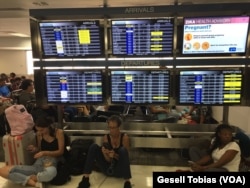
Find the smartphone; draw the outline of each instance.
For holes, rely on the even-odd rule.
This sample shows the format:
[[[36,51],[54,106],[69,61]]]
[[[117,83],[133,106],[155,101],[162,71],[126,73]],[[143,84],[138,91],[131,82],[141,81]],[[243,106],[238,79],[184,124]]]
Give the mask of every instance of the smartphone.
[[[104,144],[103,142],[103,146],[106,148],[104,149],[112,150],[112,148],[109,143],[105,142]]]

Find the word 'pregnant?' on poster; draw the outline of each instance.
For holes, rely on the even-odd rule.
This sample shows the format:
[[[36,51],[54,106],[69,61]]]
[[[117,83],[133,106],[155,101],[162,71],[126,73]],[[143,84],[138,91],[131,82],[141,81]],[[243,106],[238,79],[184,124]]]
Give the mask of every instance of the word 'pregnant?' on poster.
[[[237,17],[218,17],[196,18],[185,18],[184,21],[183,44],[183,54],[191,54],[222,53],[245,53],[247,37],[249,22],[249,16],[239,16]]]

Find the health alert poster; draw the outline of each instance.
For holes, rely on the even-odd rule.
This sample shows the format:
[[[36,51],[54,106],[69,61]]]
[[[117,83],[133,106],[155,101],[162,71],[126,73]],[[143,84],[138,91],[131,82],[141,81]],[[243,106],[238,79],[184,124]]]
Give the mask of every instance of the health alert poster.
[[[183,54],[216,53],[245,53],[248,32],[249,16],[243,16],[239,17],[222,17],[200,18],[184,18],[183,39],[183,51],[182,49]]]

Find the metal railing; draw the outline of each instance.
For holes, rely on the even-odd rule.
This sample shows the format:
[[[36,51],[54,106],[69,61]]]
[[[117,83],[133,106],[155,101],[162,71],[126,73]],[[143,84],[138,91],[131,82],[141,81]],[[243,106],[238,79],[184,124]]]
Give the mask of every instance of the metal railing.
[[[142,148],[188,148],[194,145],[198,145],[203,142],[211,139],[211,135],[212,136],[217,125],[215,124],[190,125],[180,124],[155,123],[135,122],[124,122],[122,126],[120,127],[121,131],[127,133],[130,138],[131,147]],[[101,145],[103,136],[109,132],[107,128],[107,124],[103,122],[81,122],[67,123],[64,129],[65,133],[70,136],[71,141],[78,138],[93,139],[96,143]]]

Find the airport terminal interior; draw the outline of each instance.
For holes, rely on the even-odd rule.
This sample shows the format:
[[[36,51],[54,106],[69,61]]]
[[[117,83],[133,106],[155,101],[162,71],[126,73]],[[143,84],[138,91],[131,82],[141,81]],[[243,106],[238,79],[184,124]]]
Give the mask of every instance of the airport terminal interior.
[[[145,6],[142,1],[135,6],[130,5],[126,7],[113,0],[102,0],[103,7],[64,7],[60,9],[54,7],[28,10],[34,70],[34,81],[36,101],[31,101],[26,108],[31,111],[34,118],[39,116],[40,111],[32,111],[38,107],[52,107],[56,112],[56,126],[63,129],[72,141],[79,138],[90,139],[101,146],[103,136],[107,131],[107,118],[113,115],[119,115],[122,120],[121,132],[127,133],[130,137],[131,148],[129,156],[131,167],[132,177],[131,181],[132,187],[141,188],[153,188],[152,172],[175,172],[179,170],[190,171],[188,148],[192,146],[201,146],[210,141],[215,129],[219,123],[228,123],[229,106],[250,106],[250,90],[248,86],[250,77],[250,39],[249,24],[250,17],[249,2],[228,1],[223,4],[219,4],[215,1],[209,4],[196,2],[174,1],[166,5],[161,0],[159,4]],[[125,183],[123,179],[109,177],[95,170],[90,176],[91,188],[120,188]],[[42,184],[41,188],[77,187],[83,176],[71,176],[71,181],[62,186],[57,186],[46,183]],[[0,188],[18,188],[22,187],[0,177]],[[212,109],[219,105],[223,110],[221,119],[217,121],[213,116]],[[170,116],[154,113],[152,106],[164,106]],[[0,147],[0,167],[5,165],[4,147]],[[94,113],[89,109],[88,115],[84,114],[84,109],[90,106],[94,107]],[[198,111],[193,111],[193,116],[189,113],[193,107]],[[235,132],[241,129],[237,126],[233,126]],[[77,111],[72,114],[72,107]],[[109,1],[115,3],[109,6]],[[0,145],[4,145],[1,138]],[[231,32],[232,28],[236,31]]]
[[[159,172],[174,172],[179,169],[185,170],[189,169],[186,156],[182,156],[181,150],[175,149],[145,149],[131,149],[131,169],[132,177],[131,182],[133,187],[144,188],[148,188],[152,187],[152,174],[154,171]],[[92,184],[91,188],[110,188],[111,186],[116,188],[123,187],[124,181],[123,179],[108,177],[99,172],[93,171],[90,180]],[[61,187],[68,188],[76,187],[81,180],[82,176],[72,176],[72,180],[62,186],[58,186],[46,184],[41,188],[57,188]],[[24,186],[14,184],[0,177],[0,188],[20,188]],[[1,160],[0,167],[4,164],[4,160],[3,151],[1,151]]]
[[[131,148],[130,155],[132,178],[131,182],[133,187],[141,187],[146,188],[152,187],[152,178],[153,172],[174,172],[179,169],[184,170],[189,170],[187,149],[173,148],[149,148]],[[123,179],[108,177],[103,174],[99,172],[93,171],[92,175],[90,176],[91,188],[104,188],[115,187],[123,187],[124,180]],[[81,175],[76,176],[72,176],[69,182],[62,186],[58,186],[47,184],[43,184],[41,188],[56,188],[63,187],[67,188],[76,187],[81,180]],[[7,188],[11,187],[16,188],[20,188],[24,186],[13,184],[13,183],[2,178],[0,178],[0,188]],[[0,156],[1,161],[0,166],[4,165],[4,152],[1,147]],[[163,138],[167,137],[165,134]],[[79,138],[84,138],[84,136],[82,137],[80,136]]]

